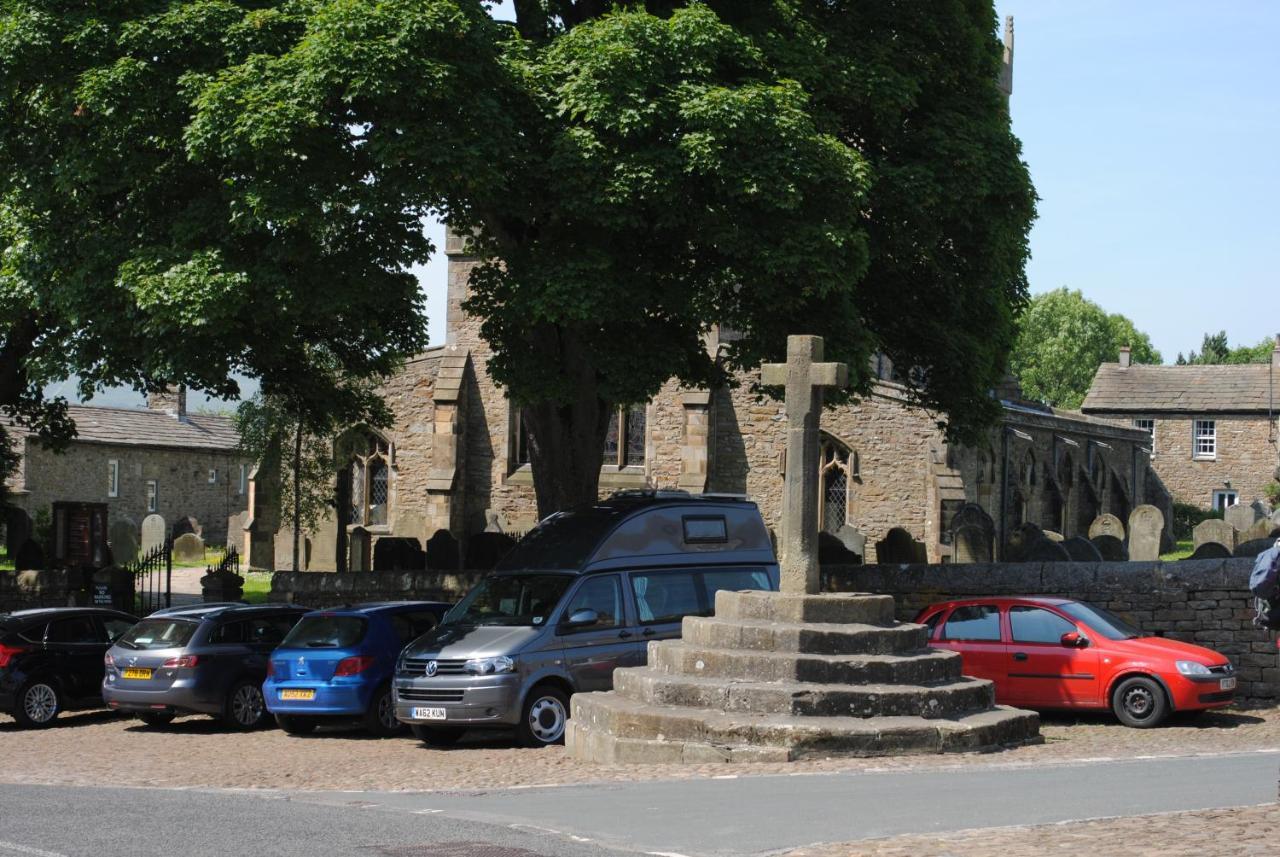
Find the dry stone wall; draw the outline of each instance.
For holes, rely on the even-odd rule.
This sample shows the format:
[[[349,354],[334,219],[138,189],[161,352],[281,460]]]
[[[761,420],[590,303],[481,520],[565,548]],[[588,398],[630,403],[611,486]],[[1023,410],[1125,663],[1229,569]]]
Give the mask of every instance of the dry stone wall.
[[[489,571],[469,571],[451,572],[418,571],[414,572],[361,572],[339,573],[305,572],[278,572],[273,575],[269,599],[272,603],[289,603],[318,608],[338,605],[385,601],[420,600],[457,601]]]
[[[1113,611],[1148,632],[1209,647],[1229,657],[1238,669],[1240,697],[1280,700],[1280,667],[1274,633],[1255,627],[1248,579],[1254,560],[1245,558],[1172,562],[1048,563],[824,567],[824,590],[838,592],[871,592],[896,596],[898,619],[910,622],[922,607],[942,600],[998,595],[1050,595],[1085,601]]]

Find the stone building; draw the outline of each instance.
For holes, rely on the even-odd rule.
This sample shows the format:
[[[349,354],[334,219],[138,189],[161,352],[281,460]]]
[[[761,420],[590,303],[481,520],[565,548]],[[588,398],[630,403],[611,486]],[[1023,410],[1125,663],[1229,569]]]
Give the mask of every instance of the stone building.
[[[1149,468],[1148,435],[1141,430],[1021,401],[1015,383],[995,392],[1005,403],[1001,422],[975,447],[948,446],[933,415],[911,405],[886,364],[871,396],[855,403],[827,409],[822,415],[822,526],[827,547],[844,559],[941,562],[998,558],[1021,524],[1033,523],[1059,537],[1086,536],[1095,516],[1108,511],[1124,521],[1136,505],[1152,502],[1167,509],[1168,496]],[[518,535],[535,524],[536,510],[530,468],[518,412],[485,372],[491,350],[479,335],[479,322],[461,312],[470,273],[477,261],[452,234],[445,247],[449,259],[446,343],[408,362],[383,390],[397,421],[385,434],[354,428],[335,441],[335,513],[307,538],[307,569],[452,567],[469,562],[468,547],[485,530]],[[771,526],[780,516],[785,422],[782,402],[758,397],[747,375],[733,389],[691,390],[669,383],[647,404],[619,409],[609,430],[600,482],[602,494],[621,489],[662,488],[745,494],[757,502]],[[251,565],[287,568],[291,560],[291,533],[278,533],[274,545],[263,531],[250,546]],[[280,521],[265,489],[253,507],[256,521]],[[956,546],[956,530],[965,529],[963,547]],[[719,334],[712,333],[707,347],[717,348]]]
[[[1131,365],[1129,349],[1122,349],[1119,362],[1101,364],[1081,409],[1084,413],[1140,428],[1150,434],[1153,468],[1177,501],[1205,508],[1223,509],[1239,502],[1249,503],[1264,497],[1267,484],[1280,477],[1277,439],[1280,429],[1277,417],[1280,401],[1280,339],[1268,364],[1169,366]]]
[[[142,519],[157,512],[169,523],[187,515],[199,520],[208,543],[226,544],[228,517],[246,508],[250,463],[238,451],[238,435],[230,417],[186,413],[185,390],[151,396],[147,410],[73,405],[68,410],[78,434],[62,454],[43,448],[36,437],[11,424],[5,426],[22,461],[8,483],[11,508],[6,519],[10,556],[32,534],[36,520],[48,513],[54,543],[64,542],[60,529],[73,526],[83,516],[99,538],[120,522],[132,523],[136,539]]]

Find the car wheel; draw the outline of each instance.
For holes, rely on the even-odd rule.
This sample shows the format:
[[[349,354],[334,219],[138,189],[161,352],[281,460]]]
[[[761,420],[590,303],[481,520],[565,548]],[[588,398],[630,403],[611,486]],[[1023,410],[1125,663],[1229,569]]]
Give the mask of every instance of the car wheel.
[[[465,733],[466,729],[462,727],[438,727],[415,724],[411,726],[413,736],[427,745],[440,747],[454,745]]]
[[[518,738],[522,746],[533,748],[539,748],[562,742],[569,713],[569,700],[565,693],[553,685],[541,685],[534,688],[527,697],[523,707],[521,719],[517,727]]]
[[[383,685],[376,690],[364,717],[364,728],[372,735],[379,738],[395,736],[403,729],[403,725],[396,717],[394,696],[390,685]]]
[[[279,728],[290,735],[304,735],[312,732],[318,727],[318,722],[315,718],[305,716],[276,714],[275,721]]]
[[[260,685],[252,680],[242,680],[233,686],[224,704],[223,721],[232,728],[245,731],[256,729],[262,726],[268,715]]]
[[[41,679],[34,679],[25,684],[19,692],[13,715],[20,726],[26,728],[45,728],[52,724],[62,709],[62,703],[57,686],[52,681]]]
[[[1162,687],[1154,679],[1144,676],[1127,678],[1119,684],[1113,693],[1112,706],[1115,715],[1124,725],[1136,728],[1149,728],[1159,725],[1168,717],[1170,707]]]
[[[145,712],[137,715],[140,720],[148,727],[158,727],[166,725],[173,721],[175,714],[168,712]]]

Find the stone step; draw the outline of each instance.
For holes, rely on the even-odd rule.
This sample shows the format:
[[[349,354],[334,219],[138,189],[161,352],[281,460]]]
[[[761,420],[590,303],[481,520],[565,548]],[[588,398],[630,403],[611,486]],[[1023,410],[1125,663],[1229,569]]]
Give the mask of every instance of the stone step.
[[[616,670],[614,677],[614,690],[617,695],[632,700],[663,706],[761,714],[787,714],[804,718],[837,717],[867,718],[891,716],[908,716],[936,719],[989,709],[994,703],[993,685],[987,680],[964,678],[932,686],[899,684],[868,684],[856,685],[750,681],[669,674],[645,667]]]
[[[734,592],[723,590],[716,593],[714,615],[724,619],[794,623],[853,624],[890,625],[894,623],[895,604],[892,596],[860,593],[838,593],[809,595],[755,591]]]
[[[653,669],[671,674],[725,678],[860,685],[869,683],[922,684],[959,679],[963,660],[957,652],[928,648],[897,655],[830,655],[709,648],[695,646],[686,641],[670,640],[649,643],[648,663]]]
[[[653,705],[609,693],[576,694],[567,736],[568,752],[577,759],[606,763],[657,763],[727,761],[780,762],[809,757],[846,756],[878,756],[917,753],[964,752],[1042,742],[1036,713],[1001,707],[953,718],[933,719],[905,716],[862,718],[834,717],[817,718],[710,711]]]
[[[685,617],[682,628],[682,639],[687,643],[704,648],[806,653],[811,654],[840,655],[904,654],[926,648],[927,629],[921,625],[902,623],[891,626],[851,623],[847,624],[817,623],[804,624],[732,619],[715,617]]]

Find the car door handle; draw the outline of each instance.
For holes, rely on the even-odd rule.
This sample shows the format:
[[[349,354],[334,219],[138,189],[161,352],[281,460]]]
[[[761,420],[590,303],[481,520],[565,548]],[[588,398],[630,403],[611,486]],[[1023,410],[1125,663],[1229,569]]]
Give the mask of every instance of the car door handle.
[[[653,636],[656,632],[651,628],[645,628],[643,632],[643,636],[648,637]]]
[[[1013,659],[1016,661],[1025,661],[1029,659],[1027,653],[1022,652],[1018,652],[1013,654]]]
[[[634,635],[628,630],[624,630],[619,633],[618,637],[621,639],[627,639]]]

